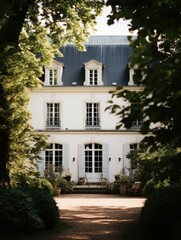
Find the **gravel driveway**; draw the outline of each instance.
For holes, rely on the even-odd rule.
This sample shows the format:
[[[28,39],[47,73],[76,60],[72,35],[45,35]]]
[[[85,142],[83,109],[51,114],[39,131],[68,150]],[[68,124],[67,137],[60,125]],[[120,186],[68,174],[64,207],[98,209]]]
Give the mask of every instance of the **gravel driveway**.
[[[124,197],[117,195],[91,194],[65,194],[55,198],[61,213],[61,221],[69,226],[59,235],[58,239],[71,240],[71,239],[84,240],[133,240],[140,239],[139,218],[140,210],[144,203],[145,199],[143,198],[138,198]]]

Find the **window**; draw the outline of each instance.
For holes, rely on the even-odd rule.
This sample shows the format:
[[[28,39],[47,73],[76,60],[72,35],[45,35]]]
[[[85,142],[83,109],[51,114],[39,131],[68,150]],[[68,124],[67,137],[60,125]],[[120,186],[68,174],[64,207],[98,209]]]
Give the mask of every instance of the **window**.
[[[84,63],[85,69],[85,80],[84,85],[88,86],[92,86],[103,85],[102,76],[102,71],[103,63],[99,62],[98,61],[93,59],[88,62]]]
[[[46,126],[49,127],[53,128],[54,127],[60,127],[60,104],[58,103],[47,103],[47,117]]]
[[[138,143],[133,143],[129,145],[130,147],[130,152],[133,151],[134,151],[140,148],[140,144]]]
[[[45,69],[45,80],[44,85],[48,86],[52,86],[63,85],[62,79],[63,71],[63,65],[64,67],[63,63],[61,63],[57,61],[54,60],[52,64],[50,66],[46,66]]]
[[[53,166],[53,170],[56,172],[60,172],[59,171],[62,167],[63,152],[63,148],[61,144],[56,144],[57,143],[53,144],[50,144],[48,148],[46,149],[45,154],[45,169],[47,169],[49,165]]]
[[[50,69],[49,72],[49,81],[50,85],[57,85],[57,69]]]
[[[90,72],[90,78],[89,76],[90,80],[90,85],[98,85],[98,70],[90,70],[89,74]]]
[[[96,144],[86,144],[85,147],[85,173],[102,173],[102,145],[100,144],[94,143]]]
[[[134,117],[135,115],[135,119],[132,123],[132,128],[141,128],[141,127],[143,124],[143,117],[141,111],[140,104],[136,103],[132,103],[131,108],[131,110]]]
[[[99,103],[86,103],[86,127],[100,127],[99,109]]]

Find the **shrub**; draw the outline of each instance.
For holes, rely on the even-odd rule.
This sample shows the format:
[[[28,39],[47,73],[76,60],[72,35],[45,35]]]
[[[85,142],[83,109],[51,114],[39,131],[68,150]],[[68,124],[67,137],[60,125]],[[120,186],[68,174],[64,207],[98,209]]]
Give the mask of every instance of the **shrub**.
[[[24,188],[38,188],[42,190],[46,191],[51,194],[53,195],[53,189],[52,185],[48,180],[44,178],[40,178],[35,176],[29,176],[25,174],[16,174],[16,176],[14,176],[14,185],[15,187]]]
[[[2,188],[4,189],[0,189],[0,231],[4,231],[13,232],[39,230],[44,228],[44,224],[42,220],[39,216],[37,211],[34,207],[34,204],[32,198],[26,193],[23,190],[14,188],[15,189],[6,189]]]
[[[151,194],[146,201],[141,213],[141,220],[144,232],[146,235],[147,239],[151,239],[158,240],[156,239],[172,240],[173,235],[175,236],[179,236],[181,232],[178,232],[178,227],[176,227],[181,221],[181,186],[167,186],[169,187],[160,188],[156,191]]]
[[[40,189],[47,192],[52,195],[53,195],[53,189],[52,185],[47,179],[43,178],[36,178],[33,185],[32,186],[36,188]]]
[[[44,224],[46,229],[52,229],[55,227],[59,220],[59,211],[55,201],[52,196],[47,192],[39,189],[33,188],[28,190],[28,192],[32,199],[33,199],[35,208],[38,213],[39,218],[40,217]]]
[[[165,180],[161,182],[155,182],[154,179],[152,179],[148,181],[144,186],[143,190],[143,194],[146,196],[148,196],[154,192],[154,191],[159,189],[160,188],[166,187],[171,185],[170,184],[168,180]]]
[[[67,179],[61,178],[60,178],[58,182],[58,185],[61,189],[61,193],[72,193],[73,192],[74,182],[70,181],[65,180]]]

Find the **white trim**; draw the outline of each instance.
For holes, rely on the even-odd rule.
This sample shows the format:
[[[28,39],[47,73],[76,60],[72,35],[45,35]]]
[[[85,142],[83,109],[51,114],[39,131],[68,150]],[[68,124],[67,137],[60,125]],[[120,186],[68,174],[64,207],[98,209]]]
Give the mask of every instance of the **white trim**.
[[[102,71],[103,63],[100,62],[94,59],[93,59],[89,61],[84,63],[85,69],[85,80],[83,84],[86,86],[91,86],[89,85],[98,86],[96,85],[101,86],[103,85],[102,76]],[[90,83],[90,70],[97,70],[97,84],[95,85]]]
[[[63,84],[62,80],[63,70],[64,64],[59,62],[55,60],[53,60],[52,64],[49,64],[51,65],[45,67],[45,80],[44,85],[47,86],[51,86],[49,80],[50,82],[50,70],[57,70],[57,84],[55,85],[62,86]]]

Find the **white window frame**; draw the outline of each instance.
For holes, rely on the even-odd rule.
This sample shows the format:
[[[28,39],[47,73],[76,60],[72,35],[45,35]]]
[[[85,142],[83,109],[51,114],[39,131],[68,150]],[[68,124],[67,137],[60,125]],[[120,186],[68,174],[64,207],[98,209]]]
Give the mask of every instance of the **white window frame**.
[[[88,143],[90,144],[85,144],[85,173],[102,173],[103,171],[103,148],[101,144],[95,143]]]
[[[102,86],[103,84],[102,77],[102,73],[103,63],[99,62],[98,61],[94,59],[84,63],[85,69],[85,78],[84,85],[87,86]],[[93,71],[93,77],[91,80],[91,74]]]
[[[136,120],[132,121],[132,125],[131,128],[134,129],[140,129],[141,127],[144,123],[143,117],[138,118],[140,119],[134,119]],[[135,106],[140,104],[138,103],[132,103],[132,106],[136,105]]]
[[[47,86],[59,86],[63,85],[62,79],[63,71],[64,64],[59,62],[55,60],[54,60],[51,65],[45,67],[45,80],[44,85]],[[52,83],[50,78],[51,76],[51,74],[50,70],[51,71],[53,72],[52,77]],[[55,74],[56,71],[56,79],[54,78]]]
[[[85,114],[86,112],[85,119],[85,125],[86,129],[91,128],[98,128],[99,130],[100,126],[100,103],[98,102],[86,102],[85,107],[86,109]]]
[[[59,102],[47,102],[46,105],[46,128],[59,128],[61,127],[60,114],[61,106]],[[50,112],[50,107],[53,109]],[[48,106],[51,105],[52,105],[52,106]]]
[[[133,151],[134,151],[140,148],[140,143],[130,143],[129,146],[130,152]]]
[[[53,170],[56,172],[58,172],[62,169],[59,168],[62,168],[63,164],[63,146],[62,144],[54,143],[50,143],[50,145],[45,151],[44,165],[44,169],[48,169],[47,168],[49,164],[53,166]],[[55,148],[57,147],[59,146],[59,148]]]

